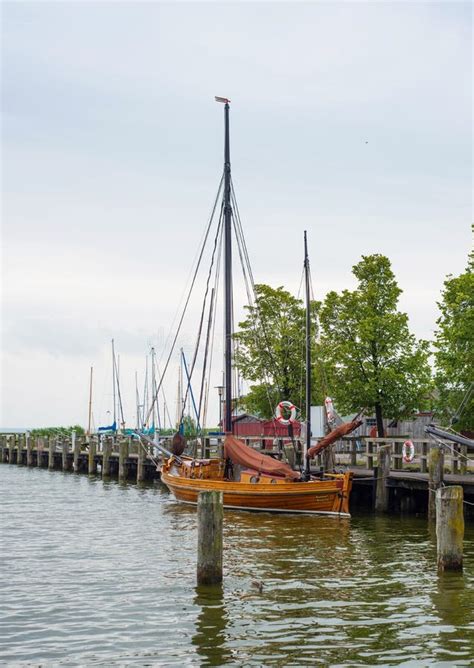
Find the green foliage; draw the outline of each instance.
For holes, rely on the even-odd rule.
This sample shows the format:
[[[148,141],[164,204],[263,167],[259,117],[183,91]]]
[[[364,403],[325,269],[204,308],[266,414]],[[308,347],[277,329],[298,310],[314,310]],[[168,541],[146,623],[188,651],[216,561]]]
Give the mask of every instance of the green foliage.
[[[248,394],[242,399],[241,404],[247,411],[263,418],[271,418],[276,404],[282,400],[290,400],[296,405],[302,407],[304,403],[305,379],[305,355],[304,351],[305,333],[305,310],[302,302],[281,287],[275,288],[263,284],[255,285],[256,299],[255,305],[246,307],[246,319],[239,323],[239,330],[234,336],[236,343],[235,364],[241,374],[247,381],[254,382]],[[321,401],[321,384],[318,380],[318,366],[314,372],[314,401]],[[316,305],[312,307],[315,312]]]
[[[428,342],[416,340],[409,330],[407,315],[398,311],[397,306],[401,290],[398,286],[388,258],[377,254],[363,257],[353,268],[353,273],[358,281],[358,287],[353,291],[345,290],[340,294],[329,292],[319,312],[322,331],[321,342],[330,382],[330,391],[340,412],[353,412],[365,407],[375,409],[379,426],[383,415],[392,418],[408,416],[415,410],[423,408],[429,396],[431,379],[430,368],[428,364]]]
[[[437,321],[438,329],[435,335],[435,363],[436,369],[435,382],[438,391],[437,410],[447,421],[456,413],[474,380],[474,255],[471,253],[466,271],[456,277],[448,276],[445,281],[441,300],[438,304],[441,314]],[[471,397],[465,406],[459,420],[455,425],[456,429],[474,431],[474,397],[471,393]]]
[[[75,425],[67,427],[48,427],[35,429],[30,432],[33,437],[41,437],[62,436],[66,437],[71,435],[72,430],[76,432],[77,436],[84,436],[85,432],[84,428],[78,425]]]

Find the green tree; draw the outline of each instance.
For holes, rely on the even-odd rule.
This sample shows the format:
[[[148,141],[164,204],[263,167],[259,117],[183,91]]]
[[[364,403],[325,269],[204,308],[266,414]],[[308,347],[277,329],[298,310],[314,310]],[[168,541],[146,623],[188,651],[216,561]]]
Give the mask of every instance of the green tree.
[[[234,336],[235,342],[235,364],[243,378],[253,383],[248,393],[241,401],[241,405],[247,410],[261,417],[270,418],[278,402],[282,400],[290,400],[299,407],[304,406],[305,370],[305,356],[304,352],[305,334],[305,309],[302,302],[281,287],[275,288],[259,283],[255,288],[256,298],[255,305],[246,307],[246,319],[239,323],[239,329]],[[313,380],[314,394],[313,401],[322,401],[317,391],[321,388],[316,367]],[[316,305],[312,304],[314,312]]]
[[[320,310],[322,335],[321,339],[333,396],[340,411],[348,412],[370,407],[375,411],[378,435],[383,437],[383,417],[397,418],[410,415],[416,408],[422,408],[430,389],[431,375],[428,359],[428,342],[416,340],[409,330],[407,315],[396,310],[401,290],[397,284],[389,259],[378,254],[368,256],[362,256],[362,260],[353,267],[353,273],[358,281],[358,288],[352,291],[345,290],[340,294],[329,292]]]
[[[435,335],[435,364],[436,368],[435,381],[438,392],[437,412],[447,420],[453,419],[458,429],[474,431],[474,393],[468,394],[474,379],[474,254],[471,253],[466,271],[456,277],[448,276],[445,281],[441,300],[438,304],[441,315],[437,321],[438,329]],[[458,410],[466,397],[466,401],[460,412]]]

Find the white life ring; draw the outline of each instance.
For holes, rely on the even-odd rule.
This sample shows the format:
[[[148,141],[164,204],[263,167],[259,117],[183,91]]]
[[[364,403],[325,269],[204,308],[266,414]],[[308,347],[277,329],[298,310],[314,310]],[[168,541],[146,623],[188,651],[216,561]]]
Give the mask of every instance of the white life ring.
[[[280,424],[287,425],[295,421],[296,417],[297,410],[295,406],[289,401],[281,401],[277,406],[275,410],[275,418]],[[283,408],[290,412],[290,417],[287,419],[283,417]]]
[[[415,450],[413,442],[410,440],[408,440],[403,443],[402,449],[402,453],[403,461],[406,463],[410,463],[413,461],[415,454]]]

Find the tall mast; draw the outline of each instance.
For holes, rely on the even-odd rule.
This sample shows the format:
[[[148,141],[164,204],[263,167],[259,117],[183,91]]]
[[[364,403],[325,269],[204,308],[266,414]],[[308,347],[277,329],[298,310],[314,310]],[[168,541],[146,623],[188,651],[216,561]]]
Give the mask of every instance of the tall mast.
[[[304,458],[306,475],[310,473],[310,464],[306,454],[311,446],[311,328],[310,305],[310,289],[309,266],[309,261],[307,243],[307,234],[304,230],[304,259],[305,281],[306,303],[306,330],[305,334],[306,364],[306,441],[304,445]]]
[[[114,339],[112,339],[112,357],[113,379],[113,423],[115,426],[116,422],[116,371],[115,358],[114,343]]]
[[[230,145],[229,130],[229,99],[216,97],[216,101],[224,102],[225,132],[224,175],[224,199],[223,203],[224,213],[224,254],[225,266],[224,281],[225,291],[225,371],[224,375],[225,397],[224,432],[232,434],[232,316],[233,309],[232,288],[232,223]]]
[[[90,378],[89,399],[88,424],[88,428],[87,435],[89,439],[90,437],[91,433],[91,429],[92,407],[92,392],[93,372],[93,368],[91,365],[90,372]]]

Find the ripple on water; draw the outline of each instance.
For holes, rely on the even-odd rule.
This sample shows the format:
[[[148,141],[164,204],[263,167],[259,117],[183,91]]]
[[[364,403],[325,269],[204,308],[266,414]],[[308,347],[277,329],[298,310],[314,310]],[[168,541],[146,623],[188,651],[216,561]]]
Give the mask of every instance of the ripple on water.
[[[195,509],[176,504],[160,484],[143,487],[42,470],[3,465],[0,469],[1,541],[2,565],[0,623],[0,662],[16,664],[195,666],[200,665],[434,665],[467,665],[474,654],[474,579],[472,574],[474,532],[466,525],[466,572],[438,577],[435,568],[435,544],[424,520],[414,518],[354,517],[349,521],[332,518],[225,512],[225,587],[203,591],[195,587],[196,530]],[[250,585],[254,578],[264,583],[261,594]]]

